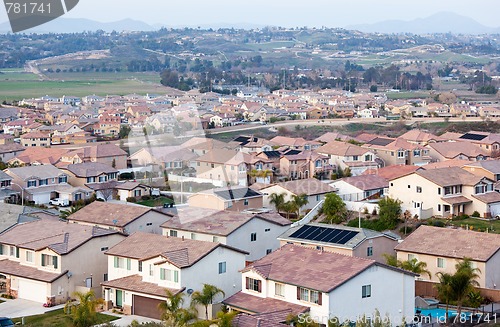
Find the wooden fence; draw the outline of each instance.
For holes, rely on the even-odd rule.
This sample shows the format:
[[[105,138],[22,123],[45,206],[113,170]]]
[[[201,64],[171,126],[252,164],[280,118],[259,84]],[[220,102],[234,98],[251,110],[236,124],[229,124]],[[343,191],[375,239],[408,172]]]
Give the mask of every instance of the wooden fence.
[[[437,298],[437,289],[433,286],[438,284],[434,282],[415,280],[415,296],[426,297],[430,297]],[[483,297],[489,299],[494,302],[500,302],[500,290],[496,289],[492,289],[478,288],[478,289]]]

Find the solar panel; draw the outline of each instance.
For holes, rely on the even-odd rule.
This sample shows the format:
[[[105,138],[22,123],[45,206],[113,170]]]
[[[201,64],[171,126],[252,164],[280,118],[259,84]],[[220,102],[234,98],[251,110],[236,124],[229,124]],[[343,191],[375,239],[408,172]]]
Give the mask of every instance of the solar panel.
[[[467,133],[458,138],[463,139],[474,140],[479,141],[484,139],[485,137],[486,139],[486,135],[477,134],[471,133]]]
[[[340,229],[305,225],[307,226],[303,226],[296,231],[290,235],[290,237],[314,241],[318,241],[330,243],[341,244],[345,244],[359,233],[357,231],[353,231]]]

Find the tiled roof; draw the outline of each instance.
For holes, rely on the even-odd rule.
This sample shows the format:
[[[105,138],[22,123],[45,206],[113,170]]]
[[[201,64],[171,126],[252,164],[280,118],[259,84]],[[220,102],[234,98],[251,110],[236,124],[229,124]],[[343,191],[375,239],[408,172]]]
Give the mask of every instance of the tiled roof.
[[[496,203],[500,202],[500,192],[499,192],[493,191],[495,192],[490,192],[482,194],[472,195],[472,196],[480,201],[488,204],[492,203]]]
[[[467,160],[457,159],[449,159],[451,160],[447,160],[439,162],[429,163],[424,166],[421,167],[424,169],[428,169],[426,170],[433,169],[442,168],[457,167],[461,167],[466,164],[470,163],[472,161]]]
[[[422,225],[407,237],[403,242],[396,246],[396,251],[401,251],[426,254],[437,256],[456,258],[461,259],[467,257],[477,261],[486,261],[500,249],[500,235],[498,234],[480,232],[458,229],[442,228]]]
[[[452,196],[448,197],[443,197],[440,199],[447,203],[452,205],[457,204],[471,203],[473,201],[468,198],[464,196]]]
[[[203,162],[216,163],[221,164],[225,164],[236,156],[237,156],[239,152],[233,150],[221,149],[213,149],[208,152],[204,155],[203,155],[196,159],[196,161]]]
[[[235,327],[284,327],[288,325],[278,322],[283,319],[283,315],[286,315],[285,320],[290,313],[291,315],[291,310],[285,310],[274,313],[265,314],[259,315],[252,315],[241,313],[236,316],[232,321],[232,326]]]
[[[19,224],[10,229],[6,232],[0,235],[0,243],[13,245],[17,247],[35,250],[49,248],[61,255],[67,254],[93,238],[103,236],[114,234],[118,234],[118,232],[113,230],[81,225],[46,219],[39,220],[27,223]]]
[[[464,166],[473,167],[479,167],[491,172],[495,174],[500,174],[500,159],[495,159],[497,160],[483,160],[475,162],[470,162],[464,165]]]
[[[66,169],[71,172],[78,177],[96,177],[102,174],[118,173],[119,171],[109,165],[103,163],[95,162],[84,162],[86,163],[73,164],[67,165]]]
[[[139,274],[129,276],[112,280],[101,283],[102,287],[109,287],[117,289],[140,293],[149,295],[153,295],[161,297],[167,298],[166,291],[168,288],[173,294],[177,294],[183,291],[185,289],[173,289],[169,288],[161,287],[154,283],[144,282]]]
[[[348,177],[340,179],[340,180],[345,182],[357,188],[365,191],[370,190],[382,189],[388,187],[389,183],[387,179],[378,175],[360,175],[358,176]]]
[[[56,280],[67,273],[67,270],[61,273],[55,273],[39,270],[33,267],[22,265],[18,262],[13,261],[6,259],[0,261],[0,273],[9,275],[13,275],[19,277],[50,283]]]
[[[308,178],[310,179],[305,179],[289,181],[275,184],[282,187],[292,193],[296,195],[305,194],[309,196],[334,192],[336,190],[326,183],[314,178]]]
[[[337,287],[341,285],[376,263],[375,261],[362,258],[348,256],[330,252],[324,252],[309,248],[288,244],[261,259],[254,262],[245,268],[243,272],[251,270],[255,271],[265,278],[283,283],[296,285],[328,293]]]
[[[201,208],[188,207],[186,208],[178,209],[178,215],[162,224],[161,227],[216,235],[227,236],[248,222],[253,219],[259,219],[273,223],[280,226],[286,226],[292,224],[289,220],[274,212],[256,214],[247,212],[224,211],[214,210],[209,210]]]
[[[401,177],[412,173],[422,168],[422,167],[410,165],[392,165],[381,168],[367,170],[361,174],[363,175],[377,175],[386,179],[389,180]]]
[[[240,291],[223,301],[223,303],[232,307],[256,314],[283,312],[289,313],[277,319],[279,320],[283,319],[286,320],[286,316],[291,313],[297,315],[301,313],[309,311],[309,307],[295,304],[280,300],[268,297],[264,298],[244,293]]]
[[[64,155],[70,150],[62,148],[53,148],[31,147],[27,147],[22,153],[17,156],[17,158],[28,164],[36,161],[37,162],[53,164],[57,163],[61,158]]]
[[[225,187],[214,189],[199,192],[199,194],[212,194],[226,201],[232,200],[236,200],[253,197],[258,197],[263,195],[259,192],[254,190],[248,187],[242,186],[233,186],[229,187]]]
[[[432,148],[446,158],[450,158],[450,159],[454,158],[459,155],[462,154],[468,157],[474,157],[481,156],[488,157],[489,155],[486,151],[482,149],[478,146],[468,142],[442,142],[438,143],[432,143],[427,146]]]
[[[191,266],[217,248],[222,247],[229,248],[244,253],[244,252],[219,243],[213,242],[198,241],[189,239],[165,236],[140,232],[136,232],[125,239],[108,250],[105,254],[142,260],[161,256],[177,267],[182,268]]]
[[[414,129],[407,132],[400,136],[400,138],[401,138],[408,141],[419,142],[427,142],[431,140],[440,141],[444,141],[444,139],[430,133],[424,132],[420,130],[416,129]]]
[[[463,185],[474,185],[478,183],[483,177],[477,176],[465,170],[458,167],[451,167],[447,168],[443,168],[431,169],[419,170],[414,173],[419,175],[431,181],[440,186],[450,186],[462,184]]]
[[[341,156],[359,156],[364,154],[369,151],[369,150],[353,144],[343,142],[335,141],[331,141],[317,149],[316,152],[323,154],[327,154]]]
[[[63,171],[51,165],[38,165],[36,166],[31,166],[12,168],[8,168],[6,171],[7,174],[11,174],[19,177],[20,179],[25,180],[32,177],[36,177],[42,179],[54,178],[65,174]]]

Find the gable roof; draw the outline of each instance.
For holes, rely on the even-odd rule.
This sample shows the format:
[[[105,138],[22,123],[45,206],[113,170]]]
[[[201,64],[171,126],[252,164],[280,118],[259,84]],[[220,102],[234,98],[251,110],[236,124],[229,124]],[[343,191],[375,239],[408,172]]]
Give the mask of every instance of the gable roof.
[[[361,190],[365,191],[369,190],[382,189],[388,187],[389,183],[387,179],[379,175],[360,175],[358,176],[353,176],[340,179],[340,180],[353,186]],[[333,181],[336,182],[338,181]]]
[[[222,247],[245,254],[248,253],[216,242],[208,242],[160,235],[140,232],[136,232],[128,237],[105,252],[105,254],[135,259],[143,261],[156,257],[162,257],[167,261],[179,268],[185,268],[193,265],[217,248]]]
[[[202,191],[196,194],[208,194],[213,195],[225,201],[239,200],[247,198],[260,197],[264,195],[248,187],[244,186],[239,186],[235,186],[225,187],[213,189]]]
[[[66,169],[78,177],[96,177],[100,175],[105,174],[117,173],[119,171],[109,165],[103,163],[95,162],[83,162],[85,163],[73,164],[68,165],[65,169]]]
[[[328,184],[314,178],[309,178],[307,179],[295,180],[291,181],[283,182],[268,186],[271,187],[276,185],[281,187],[296,195],[305,194],[309,196],[314,195],[330,193],[336,190]]]
[[[196,161],[201,162],[216,163],[221,164],[225,164],[232,159],[237,156],[239,152],[233,150],[223,149],[212,149],[205,154],[197,158]]]
[[[439,143],[432,143],[428,145],[430,147],[446,158],[450,158],[450,159],[454,158],[459,155],[462,154],[468,157],[476,157],[478,156],[489,157],[489,154],[478,146],[468,142],[441,142]]]
[[[472,260],[485,262],[495,254],[500,248],[500,235],[498,234],[479,232],[460,229],[444,228],[422,225],[412,233],[401,243],[396,246],[396,251],[401,251],[425,254],[446,257],[462,259],[466,257],[471,258]]]
[[[461,184],[464,185],[474,185],[478,183],[483,177],[475,175],[465,170],[458,167],[450,167],[446,168],[428,169],[423,170],[419,170],[414,173],[418,175],[429,180],[438,185],[443,187],[457,185]]]
[[[423,168],[418,166],[410,165],[393,165],[375,169],[370,169],[365,171],[360,175],[377,175],[386,179],[389,180],[401,177],[412,173]]]
[[[41,179],[54,178],[61,175],[65,174],[63,171],[51,165],[39,165],[35,166],[31,166],[12,168],[8,168],[4,171],[9,175],[14,175],[19,177],[20,179],[25,180],[32,177],[36,177]]]
[[[331,141],[320,147],[315,151],[322,154],[327,154],[341,156],[359,156],[364,154],[369,151],[369,150],[353,144],[343,142],[335,141]]]
[[[500,174],[500,159],[495,159],[497,160],[483,160],[475,162],[465,164],[464,166],[471,167],[475,167],[482,168],[494,174]]]
[[[440,137],[430,133],[422,131],[418,129],[414,129],[407,132],[400,136],[400,138],[408,141],[417,142],[428,142],[432,140],[439,142],[445,140]]]

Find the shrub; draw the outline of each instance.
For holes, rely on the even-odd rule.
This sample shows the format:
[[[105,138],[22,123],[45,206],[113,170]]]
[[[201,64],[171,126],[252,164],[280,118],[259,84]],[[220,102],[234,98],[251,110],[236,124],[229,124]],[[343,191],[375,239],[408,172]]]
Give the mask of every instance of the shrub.
[[[471,216],[474,217],[480,217],[480,213],[478,211],[474,211]]]
[[[377,215],[377,210],[375,207],[372,212],[372,215],[375,215],[373,216]]]
[[[438,227],[445,227],[445,223],[443,221],[439,220],[435,220],[434,222],[433,220],[433,226]]]
[[[367,207],[364,207],[363,212],[363,213],[367,215],[368,213],[369,215],[369,211]]]
[[[136,203],[137,201],[138,200],[134,197],[127,197],[126,200],[127,202]]]
[[[119,175],[118,180],[130,180],[134,179],[134,173],[132,172],[128,173],[123,173]]]
[[[467,219],[470,217],[467,215],[463,214],[458,216],[452,217],[454,218],[451,220],[456,221]]]
[[[141,200],[146,201],[151,199],[152,197],[149,195],[143,195],[141,198]]]

